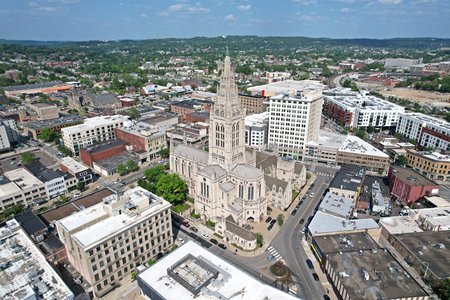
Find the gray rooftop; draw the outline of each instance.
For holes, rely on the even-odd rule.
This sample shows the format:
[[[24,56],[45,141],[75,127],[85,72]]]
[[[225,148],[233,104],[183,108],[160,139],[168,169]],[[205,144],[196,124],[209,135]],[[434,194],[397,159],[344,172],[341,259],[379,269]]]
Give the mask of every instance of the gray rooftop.
[[[371,237],[368,233],[364,232],[355,232],[357,233],[335,234],[333,235],[317,236],[313,238],[315,242],[319,247],[321,252],[325,254],[329,254],[343,252],[365,250],[378,249],[379,247],[375,241]]]
[[[340,252],[327,255],[327,261],[331,266],[339,277],[339,279],[348,295],[348,299],[364,299],[368,300],[389,299],[414,299],[414,297],[426,296],[428,295],[418,284],[394,258],[389,252],[381,250],[359,250],[361,251]]]
[[[308,227],[309,232],[313,235],[318,235],[328,233],[335,233],[340,232],[361,230],[372,229],[378,229],[379,227],[377,223],[372,219],[360,219],[350,220],[319,211],[315,215]]]
[[[450,231],[425,231],[421,232],[407,233],[395,235],[395,238],[399,241],[416,257],[421,261],[429,264],[429,271],[433,272],[439,278],[450,278],[450,268],[447,266],[450,261]]]
[[[278,191],[280,187],[284,193],[288,183],[286,181],[278,179],[278,178],[267,175],[265,175],[264,178],[265,178],[266,186],[266,190],[270,190],[269,191],[273,189],[273,186],[275,186],[277,191]]]
[[[54,81],[52,82],[46,82],[38,83],[23,85],[13,86],[1,87],[3,90],[11,92],[13,91],[17,91],[29,89],[47,88],[63,84],[63,82],[58,81]]]
[[[347,190],[352,191],[356,191],[360,185],[365,174],[365,168],[363,167],[352,165],[346,164],[341,166],[341,168],[336,174],[330,184],[330,188],[334,188]]]
[[[320,211],[335,215],[340,217],[347,218],[351,218],[355,203],[353,199],[348,198],[332,193],[333,192],[328,192],[323,199],[319,207]]]
[[[206,165],[208,163],[208,159],[209,155],[208,152],[182,144],[175,146],[174,152],[176,155],[187,159],[195,161],[202,165]]]
[[[44,128],[63,127],[63,126],[77,123],[81,123],[84,119],[79,116],[74,115],[70,115],[68,116],[61,117],[58,119],[46,120],[40,121],[21,123],[20,126],[35,130],[39,130]]]
[[[242,164],[238,164],[232,169],[230,173],[239,177],[245,178],[248,179],[255,179],[259,178],[265,174],[261,171],[261,170],[254,167]]]
[[[123,145],[124,147],[125,143],[125,142],[121,140],[109,140],[111,141],[107,141],[97,144],[85,146],[87,147],[82,148],[89,153],[94,153],[103,151],[109,149],[109,148]]]
[[[115,171],[120,164],[125,164],[130,160],[134,160],[132,161],[138,162],[139,160],[137,157],[129,153],[125,152],[120,155],[114,156],[103,160],[97,161],[94,163],[109,172],[115,172]]]

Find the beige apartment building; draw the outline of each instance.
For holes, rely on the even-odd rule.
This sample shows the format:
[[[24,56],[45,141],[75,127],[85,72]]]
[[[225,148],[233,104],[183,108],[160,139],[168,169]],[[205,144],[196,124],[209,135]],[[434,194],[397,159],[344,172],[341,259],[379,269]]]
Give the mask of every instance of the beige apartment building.
[[[85,119],[83,124],[62,128],[61,130],[64,146],[71,150],[74,155],[79,155],[79,150],[84,147],[99,142],[115,139],[115,128],[119,128],[123,126],[128,117],[120,115],[114,115],[112,116],[101,116]]]
[[[172,245],[172,230],[170,208],[170,203],[140,187],[137,187],[126,191],[122,194],[114,194],[104,198],[102,202],[57,221],[56,226],[60,239],[65,245],[69,261],[82,276],[91,286],[95,297],[102,297],[117,286],[122,279],[128,277],[140,265],[166,252]]]
[[[24,168],[20,168],[3,173],[0,180],[0,211],[20,203],[26,207],[36,201],[47,198],[46,188],[43,182],[34,176],[31,172]]]
[[[438,152],[420,152],[412,149],[407,151],[408,164],[415,170],[421,174],[429,179],[439,182],[450,182],[450,155],[442,154]]]
[[[254,95],[239,95],[239,99],[241,103],[241,106],[246,109],[246,115],[257,114],[263,113],[267,110],[267,106],[266,102],[268,98],[266,97],[261,96],[257,95],[253,96]]]
[[[336,161],[338,165],[347,164],[351,164],[366,167],[370,171],[385,173],[389,166],[389,156],[368,143],[357,137],[349,135],[337,152]]]

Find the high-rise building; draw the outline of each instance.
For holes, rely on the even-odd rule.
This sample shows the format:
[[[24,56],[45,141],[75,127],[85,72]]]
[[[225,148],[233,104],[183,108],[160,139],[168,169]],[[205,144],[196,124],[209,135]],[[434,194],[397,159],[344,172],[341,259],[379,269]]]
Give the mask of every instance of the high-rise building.
[[[282,94],[269,98],[269,132],[268,141],[269,147],[274,146],[278,148],[278,153],[282,156],[290,156],[296,159],[302,159],[304,147],[307,141],[312,140],[317,140],[319,136],[319,132],[323,100],[321,89],[309,89],[311,90],[297,91],[294,95],[286,94]]]
[[[140,265],[166,252],[172,245],[172,230],[170,210],[170,203],[140,187],[137,187],[126,191],[122,194],[113,194],[107,197],[100,203],[73,214],[56,222],[56,226],[59,237],[65,245],[69,261],[81,275],[92,287],[95,296],[100,297],[116,287],[121,279],[127,277]]]

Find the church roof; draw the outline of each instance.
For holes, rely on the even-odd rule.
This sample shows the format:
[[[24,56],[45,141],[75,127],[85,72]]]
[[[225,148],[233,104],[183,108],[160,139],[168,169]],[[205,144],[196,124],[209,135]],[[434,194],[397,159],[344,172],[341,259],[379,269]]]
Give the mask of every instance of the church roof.
[[[261,152],[258,151],[256,154],[256,164],[257,168],[264,170],[272,168],[276,168],[277,162],[277,156]]]
[[[305,166],[301,163],[297,162],[295,163],[294,172],[296,174],[300,174]]]
[[[226,192],[228,192],[234,189],[235,185],[232,183],[230,182],[220,183],[220,188]]]
[[[248,241],[252,241],[256,239],[256,234],[239,226],[234,220],[231,215],[226,218],[226,230]]]
[[[200,164],[205,165],[208,163],[208,153],[202,150],[182,144],[176,146],[174,150],[174,154],[180,157],[181,157],[195,161]]]
[[[255,167],[241,164],[238,164],[232,169],[230,173],[239,177],[249,179],[257,179],[263,175],[263,172]]]
[[[217,178],[220,178],[226,175],[227,175],[227,173],[223,168],[218,165],[208,165],[200,170],[197,174],[202,175],[210,178],[214,176]]]
[[[266,189],[268,190],[272,190],[273,185],[275,185],[277,189],[281,187],[283,190],[284,191],[285,191],[288,183],[286,181],[270,176],[266,175],[264,176],[266,184]]]

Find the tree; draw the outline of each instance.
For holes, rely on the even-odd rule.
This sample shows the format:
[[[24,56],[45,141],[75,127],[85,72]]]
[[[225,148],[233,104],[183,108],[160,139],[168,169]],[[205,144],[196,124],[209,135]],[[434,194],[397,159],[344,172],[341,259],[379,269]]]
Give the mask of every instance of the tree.
[[[155,259],[149,258],[147,261],[147,265],[150,266],[154,264],[156,262]]]
[[[165,148],[161,149],[158,153],[160,157],[165,158],[169,158],[170,153],[169,148]]]
[[[279,226],[282,226],[284,223],[284,216],[283,214],[279,214],[277,217],[277,222]]]
[[[135,108],[133,107],[131,108],[127,110],[126,110],[125,114],[131,118],[129,119],[135,120],[139,119],[140,115],[139,111]]]
[[[138,273],[134,271],[132,272],[131,273],[131,280],[134,281],[136,280],[138,274],[136,274]]]
[[[21,160],[22,164],[27,165],[32,163],[35,162],[36,158],[34,153],[30,152],[24,152],[26,153],[22,153],[20,157],[21,157]]]
[[[367,128],[367,133],[373,133],[375,129],[373,126],[369,125]]]
[[[116,169],[116,172],[120,175],[122,176],[123,175],[127,174],[128,171],[126,165],[124,164],[119,164]]]
[[[395,161],[396,164],[400,166],[406,166],[408,163],[408,158],[404,155],[401,155],[397,156],[397,157]]]
[[[438,295],[440,299],[450,299],[450,280],[448,279],[444,279],[446,280],[442,280],[434,287],[433,288],[434,292]]]
[[[79,191],[83,191],[85,187],[85,183],[80,181],[80,182],[77,183],[77,188]]]
[[[57,134],[49,128],[43,128],[41,131],[41,132],[37,137],[40,139],[44,140],[45,142],[49,142],[54,140],[57,136]]]
[[[154,167],[148,169],[144,171],[145,180],[151,184],[156,184],[160,177],[165,174],[165,169],[163,165],[158,165]]]
[[[360,128],[356,131],[355,135],[363,140],[367,140],[368,136],[367,138],[367,134],[365,130],[363,129],[365,128]]]
[[[139,168],[139,167],[135,161],[133,160],[129,160],[126,165],[128,172],[133,172],[138,170]]]
[[[171,203],[175,205],[182,202],[186,199],[186,194],[188,190],[186,183],[176,174],[172,173],[173,174],[165,174],[161,176],[156,184],[156,194]]]
[[[262,234],[261,233],[257,233],[256,236],[256,238],[257,246],[261,248],[263,246],[264,242],[264,238]]]

